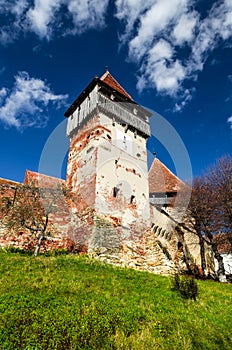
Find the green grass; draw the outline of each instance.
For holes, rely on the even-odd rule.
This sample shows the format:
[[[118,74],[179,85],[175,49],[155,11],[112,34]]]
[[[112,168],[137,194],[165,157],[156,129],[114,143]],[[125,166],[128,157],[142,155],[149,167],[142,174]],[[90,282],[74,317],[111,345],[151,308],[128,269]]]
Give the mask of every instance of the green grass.
[[[176,292],[172,291],[170,278],[162,276],[102,264],[89,259],[85,256],[72,256],[66,255],[47,257],[42,255],[36,258],[18,253],[0,252],[0,350],[22,349],[29,350],[94,349],[98,350],[135,349],[141,350],[166,349],[211,349],[232,349],[231,326],[232,304],[232,286],[209,281],[198,281],[199,296],[196,302],[184,299]]]

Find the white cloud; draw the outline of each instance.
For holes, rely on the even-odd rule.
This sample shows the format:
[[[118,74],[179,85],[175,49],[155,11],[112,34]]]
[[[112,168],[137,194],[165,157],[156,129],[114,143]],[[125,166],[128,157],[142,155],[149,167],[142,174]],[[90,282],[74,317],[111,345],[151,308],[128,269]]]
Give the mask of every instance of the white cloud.
[[[147,1],[141,0],[116,0],[115,2],[116,10],[117,10],[115,15],[119,20],[124,22],[125,24],[125,29],[124,33],[120,36],[121,40],[125,43],[131,35],[135,24],[144,12],[148,9],[154,4],[154,0],[145,0]]]
[[[8,9],[12,6],[10,2],[11,1],[1,0],[0,0],[0,13],[5,13],[3,12],[10,10]]]
[[[35,0],[33,8],[29,8],[26,16],[28,20],[30,29],[34,32],[41,38],[47,38],[47,40],[50,36],[51,28],[55,14],[56,10],[58,10],[62,2],[63,1],[57,0]]]
[[[29,31],[33,32],[42,39],[45,38],[49,41],[57,32],[60,35],[81,33],[91,28],[98,29],[104,27],[106,13],[109,2],[109,0],[87,0],[36,0],[32,1],[26,0],[0,0],[0,13],[3,13],[8,20],[1,26],[0,33],[0,42],[4,44],[13,41],[19,36],[22,31],[26,32]],[[65,30],[64,27],[64,21],[65,23]]]
[[[205,62],[211,52],[217,47],[218,43],[221,39],[226,40],[232,36],[232,1],[226,0],[218,6],[214,5],[206,18],[199,23],[198,35],[196,36],[192,46],[192,53],[190,57],[189,64],[189,73],[193,73],[202,70]]]
[[[203,69],[206,60],[214,49],[232,36],[232,0],[217,0],[207,3],[208,10],[203,17],[196,9],[197,0],[115,0],[115,16],[124,26],[124,30],[119,34],[121,43],[128,46],[128,58],[138,66],[138,81],[137,86],[140,91],[148,87],[155,88],[157,92],[173,97],[182,97],[182,101],[177,101],[176,110],[187,103],[185,84],[186,80],[194,80]],[[31,31],[40,37],[49,40],[55,35],[73,35],[80,34],[91,28],[95,29],[104,28],[106,15],[110,0],[0,0],[0,13],[4,14],[5,21],[0,28],[0,42],[5,43],[14,40],[24,32]]]
[[[175,44],[180,46],[186,42],[188,42],[187,43],[192,41],[194,37],[194,30],[196,26],[198,19],[198,13],[194,12],[185,14],[183,14],[174,28],[172,34]]]
[[[188,14],[189,6],[194,2],[191,0],[174,0],[171,2],[168,0],[152,0],[148,7],[142,6],[142,2],[139,2],[140,6],[138,11],[139,17],[133,19],[132,23],[125,19],[129,11],[123,12],[119,5],[122,1],[117,1],[117,10],[121,16],[117,17],[126,21],[126,31],[128,36],[128,25],[131,33],[134,25],[134,35],[128,43],[129,53],[129,58],[133,61],[140,64],[137,88],[141,91],[147,87],[155,87],[158,92],[167,94],[173,96],[180,90],[182,82],[187,76],[186,64],[176,57],[176,45],[181,45],[192,40],[194,31],[197,21],[197,13]],[[124,1],[127,5],[127,10],[132,8],[132,0]],[[188,22],[187,29],[182,27],[186,26],[186,22]]]
[[[193,94],[195,91],[195,90],[193,87],[190,91],[190,89],[185,89],[181,94],[181,100],[178,102],[176,102],[173,110],[174,112],[178,112],[182,111],[185,106],[191,101]]]
[[[7,90],[4,86],[0,91],[0,105],[6,96],[7,94]]]
[[[154,44],[154,46],[150,49],[149,54],[150,59],[150,63],[157,61],[158,61],[161,59],[171,59],[173,55],[173,49],[171,45],[165,40],[162,39],[160,40]]]
[[[28,0],[18,0],[12,3],[11,1],[12,8],[11,6],[11,11],[15,14],[17,15],[15,16],[21,16],[25,10],[28,6],[29,3]]]
[[[183,80],[186,74],[184,69],[179,61],[173,59],[174,54],[172,46],[165,40],[161,39],[161,40],[155,43],[153,47],[149,51],[147,60],[142,65],[140,72],[142,73],[138,81],[137,88],[141,91],[146,87],[146,83],[156,87],[157,91],[162,92],[170,91],[169,92],[170,95],[175,95],[179,85],[179,81]]]
[[[69,11],[72,16],[73,26],[72,30],[73,34],[77,33],[81,33],[91,28],[100,29],[98,28],[104,27],[105,23],[105,17],[109,1],[110,0],[92,0],[88,1],[84,0],[70,0],[66,2]]]
[[[179,86],[179,82],[182,81],[185,76],[185,71],[179,61],[175,61],[167,66],[166,61],[162,60],[162,61],[156,64],[153,74],[151,76],[151,80],[155,84],[158,91],[169,91],[169,94],[174,95]]]
[[[0,29],[0,43],[5,44],[7,44],[13,42],[19,36],[25,21],[25,16],[24,12],[26,11],[29,4],[28,0],[0,0],[0,14],[4,14],[4,19],[1,24]]]
[[[104,26],[105,15],[109,0],[88,0],[90,1],[82,0],[35,0],[34,7],[27,10],[27,17],[29,24],[29,28],[41,38],[45,38],[49,39],[52,37],[53,33],[60,29],[58,22],[62,23],[64,20],[60,11],[61,6],[65,6],[68,12],[68,14],[71,20],[69,22],[70,26],[63,30],[63,34],[65,33],[74,34],[78,33],[79,34],[91,28],[99,29]]]
[[[178,19],[185,9],[187,4],[188,0],[172,0],[172,2],[169,0],[157,0],[153,1],[153,5],[148,9],[146,13],[142,15],[140,19],[140,23],[137,35],[133,38],[129,44],[129,54],[132,59],[141,59],[144,54],[146,54],[147,48],[149,48],[154,39],[161,35],[163,31],[165,31],[168,26]]]
[[[15,79],[14,88],[10,91],[3,87],[0,91],[0,119],[6,126],[13,126],[19,129],[23,129],[27,127],[45,127],[48,119],[46,113],[46,107],[51,103],[62,103],[67,99],[67,95],[55,95],[42,79],[30,78],[27,72],[19,72]]]
[[[145,65],[143,70],[141,70],[142,74],[139,78],[137,86],[141,92],[146,86],[154,86],[159,92],[163,93],[167,93],[171,96],[175,96],[178,89],[180,83],[184,78],[186,74],[185,70],[181,64],[178,60],[172,62],[168,62],[164,59],[163,59],[156,62],[152,65]],[[150,85],[147,83],[148,81]]]
[[[230,125],[231,130],[232,128],[232,116],[228,118],[227,121]]]
[[[137,86],[140,91],[148,87],[153,87],[160,93],[181,99],[176,103],[175,110],[181,110],[191,99],[191,90],[185,89],[184,84],[186,80],[195,79],[204,66],[206,60],[214,49],[224,40],[228,40],[232,35],[232,0],[214,1],[205,17],[201,18],[195,8],[196,0],[156,0],[150,1],[148,6],[143,5],[141,1],[125,0],[116,0],[117,12],[116,16],[125,23],[125,34],[128,41],[129,59],[140,66],[138,74],[138,82]],[[138,7],[137,12],[133,9],[133,3],[137,3]],[[132,13],[132,20],[127,19],[128,13]],[[178,56],[181,48],[186,49]],[[126,8],[125,12],[122,8],[123,4]]]

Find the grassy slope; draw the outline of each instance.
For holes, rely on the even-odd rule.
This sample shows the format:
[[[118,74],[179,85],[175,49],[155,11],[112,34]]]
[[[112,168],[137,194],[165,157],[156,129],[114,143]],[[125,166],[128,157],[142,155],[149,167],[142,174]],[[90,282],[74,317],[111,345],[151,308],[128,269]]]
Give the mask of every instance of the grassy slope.
[[[198,281],[200,295],[196,302],[182,299],[177,293],[172,291],[169,278],[142,272],[105,265],[90,260],[86,257],[69,256],[47,257],[32,257],[0,252],[0,349],[8,350],[15,349],[35,350],[76,349],[136,349],[140,350],[161,349],[232,349],[231,333],[232,297],[232,286],[208,281],[204,282]]]

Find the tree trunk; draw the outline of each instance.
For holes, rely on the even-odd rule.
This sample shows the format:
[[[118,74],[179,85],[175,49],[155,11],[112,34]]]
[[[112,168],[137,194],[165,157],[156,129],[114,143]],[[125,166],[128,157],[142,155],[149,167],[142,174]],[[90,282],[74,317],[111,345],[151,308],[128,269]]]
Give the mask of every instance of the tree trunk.
[[[38,242],[35,248],[34,255],[36,258],[38,254],[41,246],[42,241],[44,237],[44,231],[42,231],[39,237]]]
[[[199,238],[200,251],[201,261],[201,267],[203,276],[205,276],[206,267],[205,250],[204,239],[202,235],[201,229],[199,225],[196,225],[195,227],[197,234]]]
[[[223,258],[218,251],[218,244],[214,241],[214,237],[212,233],[208,230],[206,230],[205,233],[207,237],[209,240],[210,244],[211,244],[215,259],[218,261],[218,271],[217,269],[216,274],[218,277],[220,282],[227,282],[223,260]]]
[[[200,250],[201,259],[201,263],[202,273],[204,277],[206,273],[206,266],[205,251],[204,240],[201,234],[200,234],[199,238]]]
[[[35,248],[34,255],[36,258],[38,254],[39,253],[42,241],[45,235],[46,230],[48,223],[48,214],[46,214],[46,218],[44,226],[42,231],[39,237],[38,242]]]
[[[215,258],[218,262],[218,269],[216,273],[217,273],[218,277],[220,282],[227,282],[226,278],[224,265],[223,260],[223,258],[218,251],[216,243],[212,243],[212,249],[214,253]]]

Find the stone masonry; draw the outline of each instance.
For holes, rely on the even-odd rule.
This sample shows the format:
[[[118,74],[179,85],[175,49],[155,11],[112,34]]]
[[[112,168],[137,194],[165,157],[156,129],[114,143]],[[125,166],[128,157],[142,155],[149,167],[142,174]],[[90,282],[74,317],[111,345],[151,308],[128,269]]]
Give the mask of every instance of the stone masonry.
[[[175,207],[178,192],[185,185],[156,157],[148,173],[146,143],[150,135],[149,117],[151,113],[137,104],[107,70],[101,78],[94,78],[76,99],[65,113],[67,120],[67,135],[71,141],[68,158],[66,181],[33,172],[27,170],[24,183],[29,186],[33,184],[44,189],[59,188],[61,193],[54,204],[55,209],[49,217],[48,234],[42,243],[42,251],[65,248],[71,252],[87,253],[91,256],[105,262],[157,273],[170,274],[179,269],[188,269],[200,265],[200,252],[198,239],[191,228],[181,225]],[[5,217],[1,217],[0,234],[0,247],[12,246],[27,249],[34,247],[38,238],[23,228],[18,232],[8,232],[4,226]],[[8,180],[0,179],[1,197],[8,196],[11,203],[17,187],[22,185]],[[211,251],[207,248],[208,271],[213,271]]]

